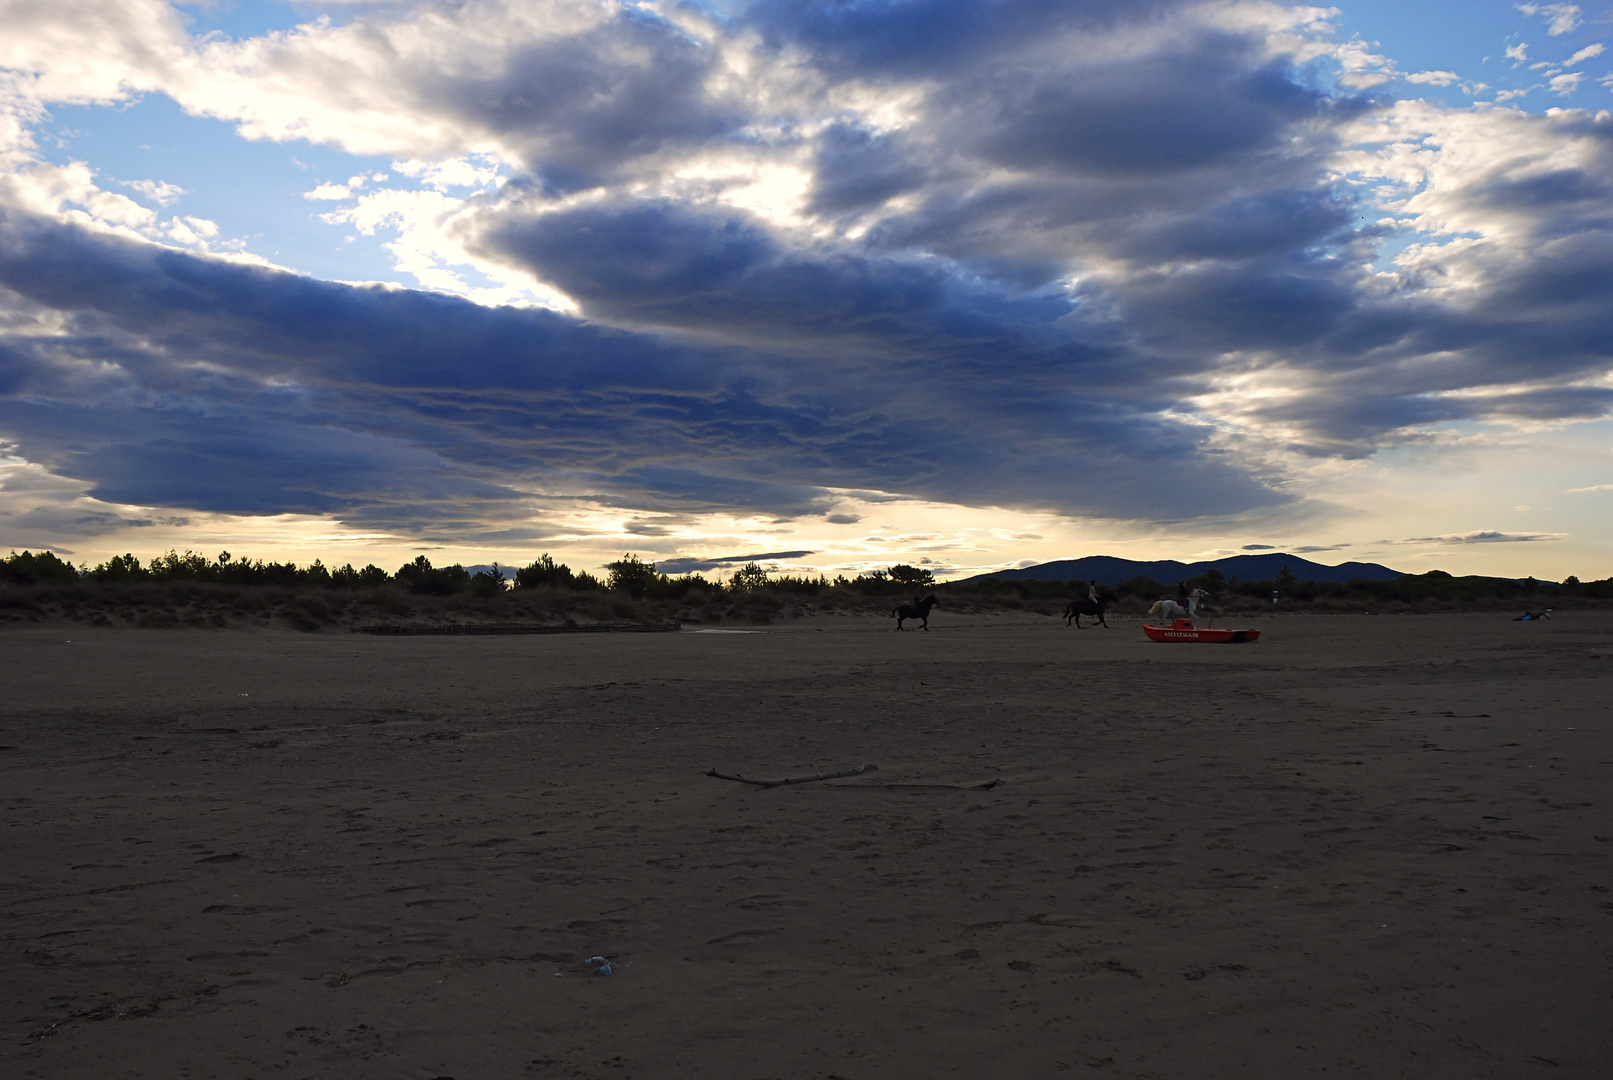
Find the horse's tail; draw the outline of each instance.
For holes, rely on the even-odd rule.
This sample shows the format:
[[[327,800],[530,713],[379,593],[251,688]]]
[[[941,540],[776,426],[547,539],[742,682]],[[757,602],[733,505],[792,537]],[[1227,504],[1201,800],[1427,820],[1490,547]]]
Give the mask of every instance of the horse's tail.
[[[1164,601],[1156,601],[1149,610],[1148,614],[1152,615],[1160,613]]]

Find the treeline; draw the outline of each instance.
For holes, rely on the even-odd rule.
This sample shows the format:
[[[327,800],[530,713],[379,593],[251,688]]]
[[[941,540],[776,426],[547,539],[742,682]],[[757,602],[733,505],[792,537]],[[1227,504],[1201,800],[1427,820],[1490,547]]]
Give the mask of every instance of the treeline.
[[[631,552],[605,566],[601,575],[573,569],[545,553],[525,567],[471,571],[459,564],[437,567],[423,555],[389,573],[376,565],[328,567],[319,560],[305,566],[234,557],[226,551],[211,559],[192,551],[170,551],[144,563],[132,554],[118,555],[96,566],[73,565],[51,552],[23,552],[0,558],[0,582],[16,585],[117,584],[182,582],[303,589],[372,590],[390,586],[413,595],[449,597],[460,594],[489,597],[512,591],[545,590],[576,593],[617,592],[639,599],[674,600],[690,595],[909,596],[920,590],[976,599],[1054,602],[1087,594],[1088,582],[985,578],[939,585],[930,570],[903,564],[848,577],[774,575],[752,561],[725,578],[709,579],[698,573],[668,575]],[[1358,579],[1343,583],[1301,581],[1285,568],[1274,580],[1242,581],[1213,570],[1185,581],[1187,589],[1203,588],[1219,607],[1271,607],[1274,593],[1280,606],[1310,605],[1345,608],[1436,603],[1514,602],[1548,606],[1554,602],[1613,600],[1613,578],[1583,582],[1573,575],[1559,582],[1477,576],[1456,577],[1439,570],[1386,581]],[[1119,601],[1151,601],[1176,594],[1178,584],[1139,577],[1100,591]]]
[[[51,552],[14,552],[0,560],[0,582],[21,585],[88,583],[116,584],[184,582],[226,585],[345,590],[375,589],[391,585],[416,595],[447,596],[463,593],[492,597],[510,590],[619,591],[636,598],[673,599],[693,591],[747,593],[766,591],[814,594],[839,589],[862,595],[894,595],[937,586],[930,571],[900,564],[853,578],[775,575],[751,561],[724,580],[710,580],[697,573],[673,576],[657,571],[656,564],[629,553],[605,566],[603,577],[575,570],[546,554],[509,574],[495,562],[491,569],[472,572],[459,564],[437,567],[424,554],[391,573],[375,565],[328,567],[319,559],[306,566],[239,558],[224,550],[214,560],[190,550],[180,553],[172,550],[145,563],[132,554],[118,555],[94,567],[73,565]]]

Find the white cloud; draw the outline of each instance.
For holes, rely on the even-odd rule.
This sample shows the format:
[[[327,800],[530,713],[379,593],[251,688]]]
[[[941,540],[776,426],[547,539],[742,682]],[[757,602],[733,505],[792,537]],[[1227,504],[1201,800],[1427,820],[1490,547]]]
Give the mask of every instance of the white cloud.
[[[177,12],[162,0],[126,0],[112,5],[89,0],[65,0],[47,5],[23,1],[5,3],[0,20],[7,30],[0,38],[0,67],[25,76],[27,85],[12,87],[37,100],[87,104],[120,101],[135,93],[155,89],[190,64],[190,39]]]
[[[8,176],[0,175],[0,202],[9,202],[29,210],[86,224],[125,230],[139,230],[156,224],[157,213],[122,195],[102,190],[94,183],[96,173],[81,161],[61,166],[45,163],[36,163]]]
[[[1468,237],[1465,247],[1445,247],[1436,257],[1458,256],[1464,260],[1517,255],[1545,239],[1544,230],[1578,227],[1576,221],[1558,220],[1562,206],[1499,196],[1497,192],[1574,170],[1593,177],[1613,172],[1613,151],[1602,125],[1583,113],[1566,112],[1535,116],[1513,109],[1449,110],[1421,101],[1402,101],[1386,112],[1363,121],[1349,137],[1363,147],[1378,144],[1377,151],[1351,150],[1339,159],[1345,171],[1387,182],[1384,207],[1427,236]]]
[[[185,193],[184,189],[176,185],[165,182],[146,179],[133,181],[118,181],[124,186],[134,189],[160,205],[168,206]]]
[[[1375,42],[1368,43],[1358,37],[1337,47],[1334,54],[1342,69],[1340,83],[1353,89],[1365,89],[1388,82],[1398,74],[1392,61],[1388,57],[1370,52],[1369,45],[1379,44]]]
[[[494,155],[480,154],[440,161],[407,160],[393,162],[392,168],[398,173],[412,178],[440,192],[445,192],[451,188],[484,188],[497,183],[500,170],[500,161]],[[379,181],[387,179],[387,174],[379,173],[373,178]]]
[[[1592,492],[1613,491],[1613,483],[1576,488],[1572,489],[1566,489],[1571,493],[1583,493]]]
[[[205,250],[208,246],[208,241],[215,239],[219,234],[219,227],[215,222],[209,219],[191,216],[177,217],[170,220],[166,232],[167,237],[179,243],[200,247]]]
[[[1559,36],[1570,32],[1579,26],[1582,20],[1582,8],[1576,4],[1564,3],[1537,4],[1532,3],[1518,3],[1515,8],[1525,14],[1533,16],[1537,15],[1548,21],[1548,35]]]
[[[349,198],[353,193],[347,185],[326,182],[309,191],[303,193],[304,198],[310,200],[335,201]]]
[[[201,234],[188,225],[185,221],[179,218],[173,218],[170,223],[166,233],[170,238],[182,244],[197,244],[203,242]]]
[[[539,50],[558,47],[619,17],[618,5],[569,3],[565,0],[525,3],[484,0],[420,11],[375,10],[343,27],[321,20],[289,31],[239,42],[213,41],[199,46],[190,76],[168,90],[190,109],[238,123],[245,137],[283,141],[301,138],[333,144],[353,153],[436,159],[496,150],[500,136],[485,122],[472,122],[453,99],[454,88],[494,85],[519,58]]]
[[[1590,59],[1600,55],[1605,51],[1604,43],[1594,43],[1578,51],[1571,56],[1566,63],[1570,66],[1577,64],[1584,60]]]
[[[1413,73],[1406,76],[1407,81],[1416,84],[1436,85],[1442,87],[1450,85],[1459,80],[1460,76],[1452,72],[1440,70],[1432,70]]]
[[[1553,76],[1549,81],[1551,91],[1561,96],[1565,96],[1572,93],[1577,89],[1584,76],[1580,71]]]
[[[1505,56],[1515,61],[1515,65],[1523,62],[1527,60],[1528,43],[1524,42],[1520,42],[1516,44],[1508,46],[1505,51]]]
[[[356,204],[321,216],[329,224],[349,224],[367,237],[393,230],[397,236],[383,245],[393,257],[395,267],[427,289],[459,295],[486,305],[540,306],[573,311],[577,306],[567,297],[520,270],[483,259],[467,250],[466,242],[477,207],[438,191],[413,191],[383,188],[359,195]],[[488,284],[476,284],[475,279],[481,278]]]

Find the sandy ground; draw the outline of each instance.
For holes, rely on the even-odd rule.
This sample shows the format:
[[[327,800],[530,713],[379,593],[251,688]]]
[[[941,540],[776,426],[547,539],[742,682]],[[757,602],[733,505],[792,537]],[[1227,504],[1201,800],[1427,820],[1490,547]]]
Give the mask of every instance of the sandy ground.
[[[380,639],[358,635],[32,628],[0,632],[0,857],[0,1075],[39,1077],[827,1077],[1088,1075],[1126,1077],[1604,1077],[1613,1075],[1613,613],[1578,612],[1538,625],[1494,615],[1269,618],[1254,646],[1151,645],[1132,622],[1081,631],[1033,618],[937,614],[931,633],[894,633],[888,620],[830,616],[751,633]],[[861,762],[880,766],[858,779],[762,790],[703,776],[708,768],[795,776]],[[586,975],[580,960],[610,956],[614,975]]]

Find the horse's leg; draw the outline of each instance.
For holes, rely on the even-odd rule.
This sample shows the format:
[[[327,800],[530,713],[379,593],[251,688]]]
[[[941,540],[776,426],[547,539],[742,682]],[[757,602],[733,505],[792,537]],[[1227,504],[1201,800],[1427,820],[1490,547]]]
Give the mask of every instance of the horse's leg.
[[[923,630],[927,632],[928,628],[927,622],[928,618],[928,613],[926,612],[922,617],[921,623]]]

